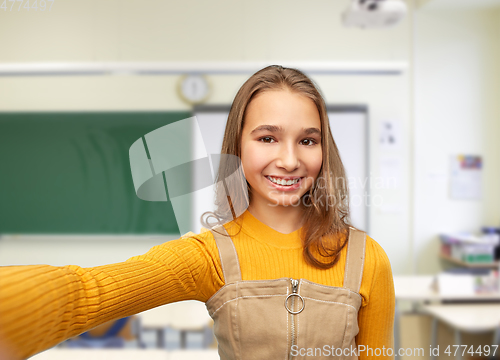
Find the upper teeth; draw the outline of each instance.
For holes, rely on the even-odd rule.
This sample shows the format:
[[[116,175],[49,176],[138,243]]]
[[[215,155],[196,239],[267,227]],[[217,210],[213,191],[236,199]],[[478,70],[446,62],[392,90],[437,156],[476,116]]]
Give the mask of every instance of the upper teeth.
[[[282,185],[291,185],[297,183],[300,179],[301,178],[297,178],[293,180],[283,180],[278,178],[268,177],[268,179],[275,183]]]

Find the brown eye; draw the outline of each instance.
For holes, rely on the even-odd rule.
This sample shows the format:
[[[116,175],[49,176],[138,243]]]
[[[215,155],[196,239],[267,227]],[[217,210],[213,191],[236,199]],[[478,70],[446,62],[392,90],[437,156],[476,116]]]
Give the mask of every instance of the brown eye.
[[[272,142],[267,140],[275,140],[271,137],[263,137],[258,140],[266,143],[269,143]]]
[[[307,138],[309,139],[306,139],[302,140],[303,142],[305,141],[308,142],[304,145],[308,146],[311,146],[317,143],[316,142],[314,139]]]

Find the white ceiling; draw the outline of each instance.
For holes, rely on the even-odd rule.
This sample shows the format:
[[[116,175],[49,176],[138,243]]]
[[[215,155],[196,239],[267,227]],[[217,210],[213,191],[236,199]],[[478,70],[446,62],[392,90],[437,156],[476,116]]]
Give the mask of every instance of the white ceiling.
[[[500,0],[426,0],[420,0],[424,8],[434,9],[443,8],[449,9],[452,8],[500,8]]]

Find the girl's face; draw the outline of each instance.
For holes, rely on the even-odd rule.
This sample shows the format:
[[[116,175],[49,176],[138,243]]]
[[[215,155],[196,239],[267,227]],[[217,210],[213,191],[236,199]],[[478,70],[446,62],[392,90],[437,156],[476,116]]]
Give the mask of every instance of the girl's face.
[[[321,168],[322,162],[321,125],[319,113],[313,101],[305,96],[293,93],[287,90],[266,91],[256,96],[250,103],[247,108],[244,126],[242,130],[241,151],[241,160],[245,176],[252,189],[251,205],[255,206],[257,201],[260,205],[277,206],[299,206],[301,197],[308,191],[316,179]]]

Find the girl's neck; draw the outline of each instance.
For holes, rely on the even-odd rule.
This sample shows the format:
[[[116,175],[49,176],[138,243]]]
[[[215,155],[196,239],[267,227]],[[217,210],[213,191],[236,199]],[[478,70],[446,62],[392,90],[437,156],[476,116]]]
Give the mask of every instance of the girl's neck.
[[[280,233],[287,234],[291,233],[301,228],[303,224],[303,210],[301,207],[293,206],[270,206],[267,204],[261,204],[257,202],[249,204],[248,210],[256,219]]]

